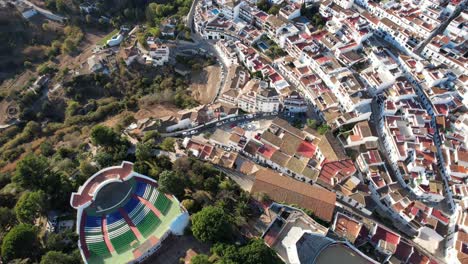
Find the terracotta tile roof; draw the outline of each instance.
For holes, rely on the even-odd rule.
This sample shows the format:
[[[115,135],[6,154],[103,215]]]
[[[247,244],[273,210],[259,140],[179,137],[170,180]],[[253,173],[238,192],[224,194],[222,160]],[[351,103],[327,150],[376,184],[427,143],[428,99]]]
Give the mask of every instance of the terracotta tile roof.
[[[283,152],[290,156],[294,155],[299,147],[302,141],[302,140],[291,134],[287,133],[286,133],[281,140],[282,140],[282,142],[280,148]]]
[[[309,209],[318,217],[329,222],[332,220],[333,214],[335,208],[336,196],[335,194],[327,190],[301,182],[285,176],[283,176],[269,169],[263,169],[255,173],[255,181],[252,188],[251,193],[259,192],[263,192],[269,196],[272,199],[278,202],[284,202],[290,204],[295,204],[301,207]]]
[[[427,264],[431,261],[430,260],[428,257],[417,251],[415,251],[411,256],[408,262],[408,263],[413,264]]]
[[[242,173],[248,175],[253,173],[257,171],[257,167],[256,164],[249,160],[244,159],[241,163],[240,161],[240,167],[238,167],[238,170]]]
[[[258,153],[259,153],[263,156],[268,159],[271,159],[272,155],[277,151],[277,149],[268,144],[264,144],[263,146],[258,149]]]
[[[262,146],[260,144],[252,140],[249,140],[244,147],[244,151],[249,154],[254,156],[257,154],[257,150]]]
[[[305,139],[305,135],[301,130],[294,127],[288,123],[289,122],[285,120],[280,118],[275,118],[272,122],[272,124],[277,126],[290,133],[302,139]]]
[[[295,173],[296,174],[302,174],[302,172],[306,166],[307,164],[307,163],[295,157],[291,157],[288,162],[286,166],[287,169]]]
[[[358,221],[340,213],[339,212],[336,216],[335,227],[335,232],[339,235],[344,237],[345,236],[351,243],[355,243],[354,242],[359,235],[362,225],[362,223],[358,222]]]
[[[244,136],[245,134],[245,130],[243,128],[239,127],[237,127],[237,126],[233,128],[232,131],[234,133],[240,136]]]
[[[282,167],[286,166],[287,162],[288,162],[290,157],[283,153],[279,151],[275,151],[277,152],[274,152],[270,159],[273,162],[277,164]]]
[[[318,147],[311,143],[303,140],[297,149],[297,153],[303,156],[308,158],[312,158],[315,155],[317,148]]]
[[[315,169],[310,168],[306,166],[302,172],[302,174],[303,176],[308,178],[314,182],[317,180],[317,177],[319,173],[319,171]]]
[[[458,159],[459,161],[468,162],[468,151],[464,150],[458,150]]]
[[[402,241],[398,244],[395,254],[395,257],[399,260],[403,262],[405,262],[413,252],[413,247],[406,243]]]
[[[371,238],[372,242],[377,243],[378,243],[379,240],[383,240],[387,242],[388,243],[395,245],[395,246],[399,244],[400,240],[400,236],[388,230],[383,228],[380,226],[378,226],[375,233]]]
[[[282,142],[281,139],[269,131],[268,130],[264,132],[263,133],[261,136],[261,140],[269,143],[274,146],[278,147],[278,148],[280,147]]]
[[[431,214],[434,217],[445,224],[448,224],[449,223],[449,219],[447,217],[442,214],[442,212],[436,209],[434,209]]]
[[[325,183],[333,186],[345,178],[353,175],[356,171],[353,161],[350,159],[345,160],[329,162],[324,164],[318,178]]]
[[[234,133],[229,137],[229,141],[231,141],[237,144],[241,139],[241,137],[237,134]]]

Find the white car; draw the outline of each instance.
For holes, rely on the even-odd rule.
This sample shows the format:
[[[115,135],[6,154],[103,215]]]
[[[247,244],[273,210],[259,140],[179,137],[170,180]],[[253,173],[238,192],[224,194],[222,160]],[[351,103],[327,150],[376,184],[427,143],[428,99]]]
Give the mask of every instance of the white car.
[[[197,130],[193,130],[193,132],[192,130],[190,134],[192,135],[197,133],[199,131]]]
[[[216,126],[220,126],[224,123],[223,122],[220,122],[216,123]]]

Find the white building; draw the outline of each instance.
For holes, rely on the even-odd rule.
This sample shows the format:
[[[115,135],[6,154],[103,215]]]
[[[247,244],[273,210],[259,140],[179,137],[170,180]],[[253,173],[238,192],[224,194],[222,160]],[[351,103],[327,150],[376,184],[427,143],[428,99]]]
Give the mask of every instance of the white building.
[[[111,47],[119,45],[123,40],[123,35],[121,34],[117,34],[115,35],[110,39],[106,41],[107,45]]]
[[[286,96],[283,100],[283,106],[285,111],[288,111],[292,113],[303,113],[307,112],[308,108],[307,103],[301,95],[297,92],[293,91],[290,95]]]

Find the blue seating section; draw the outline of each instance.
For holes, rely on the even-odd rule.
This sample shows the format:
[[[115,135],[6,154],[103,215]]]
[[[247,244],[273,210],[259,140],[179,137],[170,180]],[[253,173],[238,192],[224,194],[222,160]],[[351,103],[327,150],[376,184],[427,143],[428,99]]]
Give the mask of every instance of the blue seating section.
[[[106,216],[107,220],[107,225],[113,224],[114,223],[122,219],[123,219],[123,218],[119,211],[116,211]]]
[[[101,217],[93,216],[88,215],[86,218],[86,227],[101,227],[101,223],[102,223]]]
[[[137,186],[135,192],[136,195],[142,197],[143,197],[143,195],[145,191],[147,185],[148,184],[140,181],[137,181]]]
[[[127,213],[127,214],[133,211],[137,206],[140,202],[136,199],[132,197],[127,203],[124,207],[124,209]]]

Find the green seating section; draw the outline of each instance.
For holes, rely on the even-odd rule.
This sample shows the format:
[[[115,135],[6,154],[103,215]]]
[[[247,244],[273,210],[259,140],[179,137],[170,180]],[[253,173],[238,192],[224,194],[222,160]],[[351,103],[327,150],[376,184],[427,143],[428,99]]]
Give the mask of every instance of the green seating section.
[[[171,203],[171,201],[167,196],[160,192],[154,204],[157,209],[164,215],[166,215],[167,212],[170,207]]]
[[[110,240],[116,252],[120,254],[121,253],[127,251],[130,247],[131,249],[131,244],[136,240],[137,240],[135,236],[131,230],[128,231],[114,238],[111,238]]]
[[[111,255],[104,241],[102,234],[92,234],[86,233],[86,243],[89,251],[91,255],[98,256],[104,258],[111,256]],[[87,238],[92,238],[96,241],[91,241]],[[94,239],[97,238],[98,236],[98,239]]]
[[[161,220],[155,216],[152,212],[147,212],[147,213],[137,226],[138,229],[142,235],[146,238],[151,235],[161,222]]]

